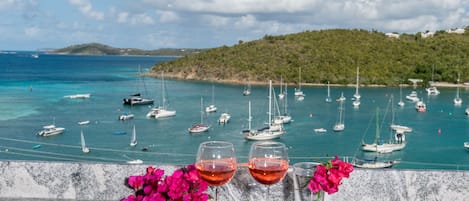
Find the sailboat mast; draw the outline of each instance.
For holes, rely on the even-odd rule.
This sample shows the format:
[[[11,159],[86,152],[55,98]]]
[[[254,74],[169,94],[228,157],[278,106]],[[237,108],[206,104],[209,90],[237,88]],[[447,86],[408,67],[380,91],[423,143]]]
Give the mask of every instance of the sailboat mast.
[[[249,111],[248,115],[249,113],[248,122],[248,128],[250,132],[251,129],[251,123],[252,119],[251,112],[251,102],[250,100],[248,104],[249,108]]]
[[[287,88],[288,84],[286,83],[285,83],[285,91],[284,89],[285,101],[284,110],[285,114],[288,114],[287,109],[287,99],[288,101],[287,92]]]
[[[269,80],[269,105],[268,120],[270,126],[272,123],[272,82],[273,81]]]
[[[330,97],[330,83],[328,80],[327,91],[327,97]]]
[[[301,90],[301,66],[299,69],[299,90]]]
[[[200,115],[201,119],[201,124],[203,124],[203,109],[202,111],[203,105],[203,97],[201,97],[200,108],[201,108],[200,112],[201,116]]]
[[[376,110],[376,134],[374,143],[377,145],[378,144],[378,140],[380,135],[379,131],[380,133],[379,126],[379,106]]]
[[[165,86],[164,75],[164,71],[162,71],[161,74],[162,90],[162,105],[163,109],[166,109],[166,101]]]
[[[358,94],[359,82],[359,68],[357,65],[357,69],[356,82],[356,90],[355,94],[358,95],[359,93]]]
[[[212,105],[214,105],[214,85],[212,82]]]

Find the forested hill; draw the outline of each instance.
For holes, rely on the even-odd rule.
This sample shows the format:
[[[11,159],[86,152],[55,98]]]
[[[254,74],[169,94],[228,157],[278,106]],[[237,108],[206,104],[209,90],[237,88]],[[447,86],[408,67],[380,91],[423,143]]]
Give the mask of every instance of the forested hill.
[[[361,84],[380,84],[395,86],[401,83],[408,83],[407,78],[417,78],[426,81],[431,80],[433,67],[434,69],[434,81],[456,82],[459,72],[463,82],[469,80],[469,33],[467,29],[465,34],[447,33],[443,31],[437,31],[433,37],[422,38],[421,34],[401,34],[399,38],[391,38],[380,32],[375,31],[334,29],[335,30],[307,31],[294,34],[275,36],[266,35],[263,39],[247,42],[240,41],[237,45],[231,47],[223,46],[155,65],[152,69],[151,73],[156,76],[163,70],[168,77],[184,79],[236,81],[241,82],[248,80],[255,81],[280,80],[281,76],[289,82],[294,83],[298,81],[299,68],[301,71],[302,83],[325,83],[346,84],[355,83],[357,66],[359,67]]]
[[[61,54],[74,54],[97,55],[140,55],[163,56],[183,56],[198,53],[204,50],[200,49],[193,49],[187,48],[189,49],[173,48],[175,49],[170,48],[153,50],[144,50],[133,48],[117,48],[102,44],[96,43],[88,43],[86,44],[74,45],[52,51],[50,53]]]

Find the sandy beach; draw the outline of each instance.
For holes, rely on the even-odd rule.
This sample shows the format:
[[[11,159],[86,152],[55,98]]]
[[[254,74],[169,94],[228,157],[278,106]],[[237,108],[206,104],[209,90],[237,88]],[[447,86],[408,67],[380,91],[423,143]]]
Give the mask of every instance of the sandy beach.
[[[192,74],[186,75],[182,73],[165,73],[165,79],[185,80],[189,80],[205,82],[212,82],[237,85],[242,85],[246,84],[246,80],[234,79],[218,79],[214,80],[209,78],[200,78]],[[469,83],[465,84],[460,83],[459,85],[454,83],[444,82],[435,82],[431,85],[433,86],[447,88],[454,88],[458,86],[461,87],[469,87]],[[308,83],[302,82],[301,85],[304,86],[316,86],[320,87],[327,86],[327,84],[321,83]],[[267,81],[249,81],[251,85],[258,85],[260,86],[267,85]],[[330,86],[338,87],[340,86],[355,87],[355,83],[345,84],[347,85],[341,84],[336,84],[330,83]],[[150,77],[160,77],[162,74],[150,72],[143,75]],[[385,85],[365,85],[361,84],[360,87],[388,87]],[[280,85],[279,81],[273,80],[273,85]],[[291,82],[287,85],[294,86],[298,84],[295,82]],[[405,87],[409,87],[414,86],[411,84],[401,84]]]

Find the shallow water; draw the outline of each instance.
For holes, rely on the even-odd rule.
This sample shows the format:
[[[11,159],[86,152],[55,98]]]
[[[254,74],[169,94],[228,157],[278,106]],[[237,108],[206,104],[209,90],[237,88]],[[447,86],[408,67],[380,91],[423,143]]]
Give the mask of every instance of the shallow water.
[[[240,132],[247,127],[248,111],[248,100],[252,102],[253,127],[261,127],[267,120],[268,89],[264,86],[253,86],[251,97],[242,95],[244,86],[223,84],[215,84],[215,102],[219,112],[206,115],[203,121],[213,125],[208,133],[190,134],[186,131],[192,124],[200,122],[200,97],[204,97],[204,105],[211,103],[212,83],[166,80],[170,108],[177,110],[177,117],[157,120],[146,118],[149,106],[130,107],[122,105],[122,99],[138,91],[155,100],[157,105],[161,99],[160,80],[155,78],[144,78],[142,83],[137,76],[139,65],[142,71],[148,70],[154,63],[174,59],[170,57],[146,57],[47,55],[42,53],[38,59],[31,58],[26,51],[15,54],[0,54],[0,144],[0,159],[33,160],[53,160],[92,161],[124,163],[129,160],[141,159],[146,163],[169,163],[182,164],[194,162],[198,143],[209,140],[223,140],[233,142],[240,162],[245,162],[252,142],[244,139]],[[293,87],[289,87],[288,109],[294,120],[291,124],[286,125],[287,133],[277,140],[288,145],[291,164],[300,161],[323,160],[327,157],[337,155],[341,156],[378,157],[383,160],[402,160],[395,168],[428,169],[469,169],[469,152],[463,148],[463,141],[469,141],[469,119],[463,112],[468,101],[468,90],[461,89],[461,96],[464,101],[462,108],[451,104],[457,90],[451,88],[441,89],[441,95],[428,97],[422,88],[417,89],[426,102],[429,110],[425,113],[417,113],[410,101],[402,108],[395,107],[396,122],[411,127],[415,130],[406,136],[407,146],[403,151],[387,154],[362,153],[359,148],[363,140],[368,143],[374,141],[376,108],[380,108],[381,121],[392,93],[397,104],[399,97],[399,88],[360,88],[361,104],[360,109],[353,109],[350,99],[355,92],[355,88],[331,87],[332,98],[339,97],[342,91],[348,99],[345,103],[345,131],[338,133],[331,132],[338,115],[338,102],[328,103],[324,101],[327,92],[325,87],[303,87],[306,97],[304,101],[296,101],[293,96]],[[34,134],[44,126],[50,124],[55,120],[57,126],[67,128],[64,134],[48,137],[38,137]],[[216,121],[222,112],[229,112],[232,117],[229,124],[219,126]],[[80,129],[83,129],[90,153],[82,154],[80,146]],[[135,123],[139,144],[134,148],[129,146],[131,129]],[[67,99],[62,96],[91,92],[91,98],[84,100]],[[118,116],[124,112],[132,112],[136,117],[128,121],[118,121]],[[384,125],[380,135],[384,141],[390,138],[389,130]],[[328,133],[314,133],[313,129],[321,127],[328,129]],[[76,122],[90,120],[90,125],[80,127]],[[390,124],[390,114],[385,119],[380,125]],[[127,135],[112,135],[116,131],[126,131]],[[403,88],[403,95],[409,94],[412,88]],[[143,146],[150,148],[148,152],[140,151]],[[43,145],[38,149],[31,148],[38,144]]]

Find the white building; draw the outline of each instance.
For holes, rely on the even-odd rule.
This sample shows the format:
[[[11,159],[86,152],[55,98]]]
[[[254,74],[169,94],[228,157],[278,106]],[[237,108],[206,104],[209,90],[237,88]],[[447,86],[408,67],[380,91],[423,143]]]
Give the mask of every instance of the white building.
[[[465,30],[461,28],[457,28],[455,29],[450,29],[446,30],[447,33],[451,33],[462,34],[466,31]]]
[[[436,32],[432,32],[428,31],[424,33],[421,33],[421,37],[424,38],[433,37],[435,33]]]
[[[397,39],[401,36],[399,34],[391,33],[385,33],[386,36],[390,38],[395,38]]]

